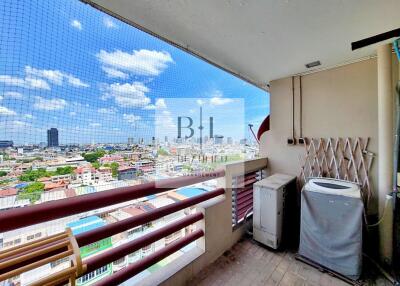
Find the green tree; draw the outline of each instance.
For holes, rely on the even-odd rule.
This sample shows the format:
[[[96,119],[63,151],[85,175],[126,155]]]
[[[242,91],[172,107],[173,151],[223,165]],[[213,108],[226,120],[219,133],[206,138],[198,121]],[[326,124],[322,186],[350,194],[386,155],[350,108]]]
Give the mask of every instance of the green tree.
[[[0,171],[0,177],[6,176],[7,174],[8,173],[4,171]]]
[[[40,197],[44,190],[44,184],[40,182],[35,182],[31,184],[30,184],[22,189],[18,194],[18,199],[29,199],[31,203],[34,203],[40,199]]]
[[[168,155],[168,152],[165,150],[161,148],[160,147],[157,151],[157,154],[160,155],[164,156]]]
[[[93,168],[94,167],[95,169],[99,169],[100,167],[100,163],[97,161],[96,161],[91,164]]]
[[[118,169],[119,165],[117,162],[112,162],[110,166],[112,171],[112,175],[113,177],[117,177],[118,173]]]
[[[99,159],[100,158],[102,157],[107,153],[103,150],[100,149],[94,152],[88,153],[84,153],[83,155],[84,159],[88,162],[93,163]]]
[[[40,178],[45,177],[49,177],[55,175],[55,172],[49,172],[45,170],[47,169],[42,168],[38,168],[40,169],[34,170],[30,169],[24,172],[19,178],[21,181],[25,181],[27,182],[31,181],[35,181]]]
[[[55,173],[57,174],[55,175],[63,175],[72,174],[75,169],[76,168],[69,166],[65,166],[67,167],[59,167],[57,168]]]

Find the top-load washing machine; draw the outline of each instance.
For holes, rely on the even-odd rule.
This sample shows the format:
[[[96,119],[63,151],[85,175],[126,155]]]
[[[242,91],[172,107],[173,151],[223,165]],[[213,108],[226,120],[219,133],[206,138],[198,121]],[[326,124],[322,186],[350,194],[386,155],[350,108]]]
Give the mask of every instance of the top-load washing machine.
[[[326,178],[313,178],[308,181],[304,187],[301,194],[301,216],[300,237],[299,254],[303,257],[308,259],[322,266],[355,280],[360,277],[362,268],[362,246],[363,216],[364,208],[359,186],[357,184],[346,181]]]

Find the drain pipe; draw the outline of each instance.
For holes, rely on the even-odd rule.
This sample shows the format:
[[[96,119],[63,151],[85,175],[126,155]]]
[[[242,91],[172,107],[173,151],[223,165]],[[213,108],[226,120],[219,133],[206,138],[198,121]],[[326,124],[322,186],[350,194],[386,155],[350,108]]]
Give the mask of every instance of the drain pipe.
[[[386,200],[386,195],[390,194],[392,190],[393,157],[393,131],[394,126],[393,107],[394,100],[392,89],[392,53],[391,44],[386,44],[377,47],[377,62],[378,84],[378,141],[379,145],[378,150],[378,169],[379,211],[380,217],[384,212],[384,207]],[[392,233],[393,213],[389,211],[386,215],[379,228],[380,246],[380,255],[383,262],[389,264],[391,263],[392,255]]]

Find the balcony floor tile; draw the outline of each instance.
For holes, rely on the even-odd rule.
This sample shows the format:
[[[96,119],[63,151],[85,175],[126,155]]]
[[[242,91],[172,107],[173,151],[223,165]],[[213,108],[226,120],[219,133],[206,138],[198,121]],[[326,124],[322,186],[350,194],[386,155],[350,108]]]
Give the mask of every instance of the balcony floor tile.
[[[236,244],[234,247],[219,258],[212,264],[202,271],[192,280],[187,283],[187,285],[205,286],[229,286],[233,285],[242,286],[270,285],[295,286],[307,285],[336,286],[349,285],[341,280],[331,276],[295,259],[294,252],[287,251],[283,252],[273,251],[261,246],[249,239],[244,239]],[[369,277],[365,281],[365,285],[391,285],[388,281],[377,275],[376,272],[368,269]]]

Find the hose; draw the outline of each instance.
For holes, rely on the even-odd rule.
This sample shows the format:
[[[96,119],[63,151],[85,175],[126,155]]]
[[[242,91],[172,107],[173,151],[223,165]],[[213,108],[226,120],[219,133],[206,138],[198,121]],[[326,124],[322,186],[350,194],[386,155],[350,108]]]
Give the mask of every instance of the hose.
[[[384,219],[386,214],[386,210],[388,205],[389,199],[386,199],[385,204],[383,210],[383,212],[381,216],[376,223],[372,224],[368,224],[366,216],[365,208],[364,211],[364,217],[365,223],[368,228],[379,226]]]

